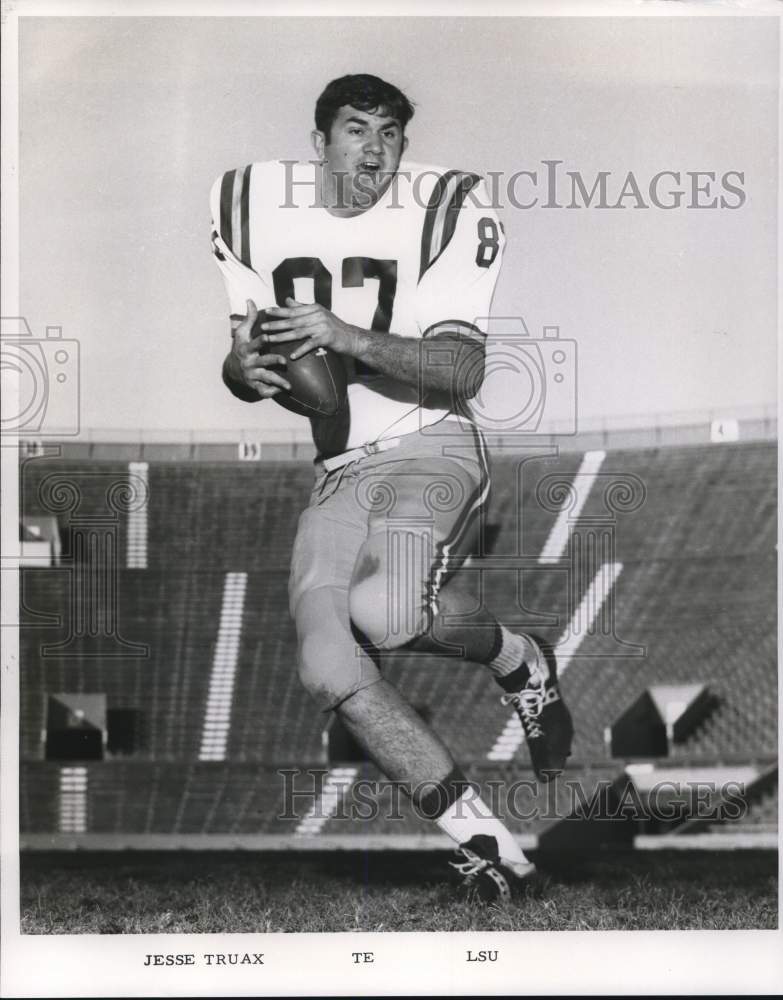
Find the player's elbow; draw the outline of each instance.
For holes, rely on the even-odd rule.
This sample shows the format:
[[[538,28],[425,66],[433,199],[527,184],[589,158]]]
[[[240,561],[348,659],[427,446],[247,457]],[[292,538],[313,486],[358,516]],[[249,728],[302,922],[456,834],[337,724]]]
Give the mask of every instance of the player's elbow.
[[[471,341],[462,340],[450,376],[449,388],[453,401],[453,408],[458,409],[464,406],[479,393],[484,380],[485,370],[485,352],[483,344]]]
[[[485,353],[484,346],[480,344],[470,344],[464,346],[460,354],[460,360],[454,373],[454,392],[458,402],[465,403],[474,398],[479,392],[483,383],[485,374]]]
[[[485,351],[484,344],[472,338],[462,336],[444,335],[431,338],[428,342],[425,364],[425,377],[430,397],[433,393],[439,396],[446,395],[450,397],[451,408],[459,408],[477,395],[481,388],[484,379],[485,365]],[[446,405],[443,400],[437,405]]]

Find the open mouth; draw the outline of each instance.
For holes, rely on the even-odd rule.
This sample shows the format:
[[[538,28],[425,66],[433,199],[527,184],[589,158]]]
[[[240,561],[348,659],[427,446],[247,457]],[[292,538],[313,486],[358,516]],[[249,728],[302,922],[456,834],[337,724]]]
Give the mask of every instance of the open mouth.
[[[379,162],[372,160],[366,160],[360,162],[358,165],[360,171],[376,175],[380,174],[381,166]]]

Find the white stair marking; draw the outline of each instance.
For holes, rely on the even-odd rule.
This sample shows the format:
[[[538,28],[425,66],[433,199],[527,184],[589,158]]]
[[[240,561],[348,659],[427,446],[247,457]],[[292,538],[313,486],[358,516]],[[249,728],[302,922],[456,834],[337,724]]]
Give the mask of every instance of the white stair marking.
[[[596,477],[606,456],[606,451],[591,451],[585,453],[573,484],[576,495],[574,508],[561,510],[538,559],[539,564],[558,563],[568,543],[570,526],[579,516],[589,495]]]
[[[133,506],[128,515],[127,536],[127,568],[147,569],[148,525],[148,504],[146,498],[148,494],[148,462],[130,462],[128,466],[129,476],[141,481],[139,492],[145,497],[144,502]]]
[[[355,767],[339,767],[330,769],[324,780],[321,794],[315,801],[308,812],[300,821],[295,831],[296,836],[313,836],[319,834],[330,817],[334,815],[341,801],[353,783],[359,770]]]
[[[562,676],[585,637],[590,631],[623,568],[620,562],[603,564],[599,569],[556,647],[556,653],[558,664],[558,676]],[[519,718],[515,712],[509,719],[487,756],[489,760],[504,761],[511,760],[524,739],[524,731]],[[580,628],[581,624],[587,622],[586,627]]]
[[[243,572],[227,573],[225,579],[220,620],[214,653],[199,755],[199,760],[220,761],[225,760],[235,677],[239,652],[247,578],[247,574]]]
[[[558,676],[562,676],[586,635],[590,633],[593,625],[598,617],[605,602],[609,596],[623,568],[623,564],[619,562],[605,563],[598,570],[573,617],[568,628],[559,641],[556,651],[558,666]],[[586,623],[586,627],[580,628],[580,623]]]
[[[61,767],[59,778],[59,831],[65,833],[85,833],[87,825],[87,767]]]

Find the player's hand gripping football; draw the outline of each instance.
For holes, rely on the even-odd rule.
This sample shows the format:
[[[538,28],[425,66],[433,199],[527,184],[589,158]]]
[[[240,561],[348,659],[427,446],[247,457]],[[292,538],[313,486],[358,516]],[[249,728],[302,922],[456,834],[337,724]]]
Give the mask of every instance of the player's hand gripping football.
[[[258,315],[258,310],[253,300],[247,300],[247,314],[234,331],[232,348],[234,376],[254,390],[263,398],[273,397],[284,389],[288,391],[291,387],[288,381],[278,373],[270,370],[271,366],[286,366],[286,360],[283,355],[272,353],[261,353],[261,349],[268,344],[268,337],[264,334],[253,337],[252,331]]]
[[[303,344],[290,354],[290,360],[295,360],[318,348],[329,348],[339,354],[355,356],[357,343],[357,328],[344,322],[328,309],[316,303],[310,304],[303,304],[288,296],[285,307],[270,307],[266,313],[271,317],[277,317],[261,324],[261,329],[267,333],[270,344],[299,340],[304,340]]]

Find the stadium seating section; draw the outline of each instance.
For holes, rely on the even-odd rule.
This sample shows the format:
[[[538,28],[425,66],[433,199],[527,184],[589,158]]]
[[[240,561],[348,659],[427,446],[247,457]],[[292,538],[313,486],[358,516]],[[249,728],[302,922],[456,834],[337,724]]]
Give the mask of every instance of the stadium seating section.
[[[323,716],[314,707],[296,680],[295,638],[286,603],[289,557],[299,514],[309,495],[313,469],[305,462],[162,462],[149,464],[147,567],[127,567],[128,514],[117,500],[129,478],[127,462],[36,458],[22,462],[20,509],[26,515],[57,513],[64,542],[60,566],[22,570],[21,651],[21,832],[57,832],[60,761],[45,760],[47,694],[104,692],[109,708],[136,709],[141,720],[134,752],[85,763],[88,776],[88,829],[93,832],[225,833],[293,830],[295,822],[278,820],[281,789],[276,767],[328,768]],[[683,742],[672,745],[667,764],[774,762],[777,752],[776,624],[776,447],[771,442],[609,452],[561,560],[548,566],[536,561],[558,516],[542,502],[542,483],[573,480],[582,455],[539,452],[494,455],[492,502],[483,524],[481,551],[462,571],[475,596],[508,624],[557,640],[566,634],[594,570],[607,558],[623,565],[597,626],[588,630],[561,680],[577,726],[571,774],[587,783],[619,774],[627,762],[610,759],[605,730],[650,684],[706,683],[714,708]],[[428,717],[455,753],[481,781],[530,773],[527,752],[522,744],[513,764],[492,765],[486,758],[509,716],[485,670],[454,658],[399,655],[387,658],[383,670]],[[227,572],[248,574],[224,762],[198,761],[225,580]],[[110,535],[109,573],[91,594],[98,614],[83,615],[84,566],[78,566],[76,538],[86,527]],[[642,486],[638,508],[625,510],[604,486],[629,477]],[[748,823],[769,827],[776,808],[776,792],[768,789],[749,813]],[[400,830],[420,830],[422,821],[409,814]],[[570,556],[581,545],[581,566]]]

